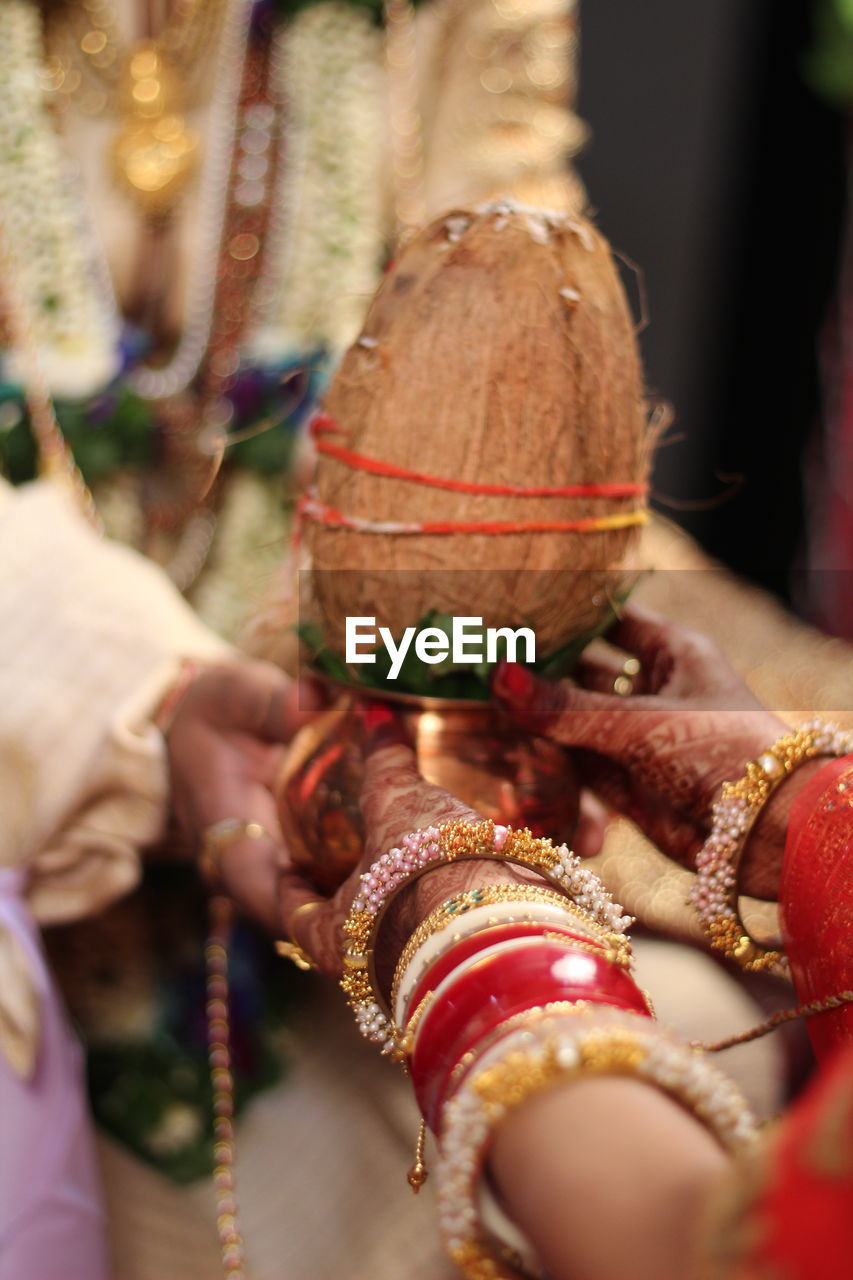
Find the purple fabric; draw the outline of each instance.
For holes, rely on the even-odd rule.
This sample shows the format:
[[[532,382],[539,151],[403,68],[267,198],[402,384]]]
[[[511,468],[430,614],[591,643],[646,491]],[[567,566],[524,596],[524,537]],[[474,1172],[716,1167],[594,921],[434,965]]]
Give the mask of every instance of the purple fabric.
[[[27,953],[41,1004],[40,1038],[35,1070],[29,1081],[19,1077],[0,1053],[0,1280],[108,1280],[110,1274],[105,1221],[85,1094],[81,1051],[68,1022],[62,1003],[46,966],[35,922],[22,895],[24,877],[17,869],[0,869],[0,927],[12,932]]]

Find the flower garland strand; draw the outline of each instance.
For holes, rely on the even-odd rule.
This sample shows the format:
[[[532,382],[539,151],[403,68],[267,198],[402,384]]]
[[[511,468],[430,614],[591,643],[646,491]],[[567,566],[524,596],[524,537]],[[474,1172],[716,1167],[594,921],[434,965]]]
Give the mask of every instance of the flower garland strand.
[[[375,285],[383,247],[381,160],[383,149],[382,117],[381,34],[366,11],[338,1],[313,5],[296,14],[289,26],[280,74],[282,78],[279,89],[286,99],[285,148],[288,159],[275,202],[280,214],[272,234],[271,269],[260,307],[259,326],[248,353],[263,363],[280,358],[282,352],[340,351],[356,336]]]
[[[410,0],[384,0],[385,31],[385,60],[395,218],[398,237],[425,224],[427,219],[424,174],[424,149],[423,126],[419,105],[418,58],[414,6]]]
[[[154,369],[141,366],[130,375],[133,386],[144,398],[157,400],[176,395],[186,389],[198,373],[207,352],[212,330],[218,279],[210,265],[217,260],[226,223],[230,190],[229,181],[237,136],[241,88],[255,0],[229,0],[224,19],[215,78],[216,87],[211,112],[211,123],[201,187],[198,227],[193,237],[194,253],[189,275],[187,314],[180,340],[172,358],[166,366]]]
[[[24,310],[14,286],[15,268],[9,249],[5,224],[0,218],[0,302],[18,357],[25,370],[26,399],[33,436],[37,442],[41,474],[64,484],[69,488],[89,522],[99,533],[103,532],[103,526],[95,506],[94,498],[81,473],[60,429],[52,399],[44,378],[38,351],[32,333],[31,319]]]
[[[104,388],[118,373],[122,360],[122,325],[107,267],[101,259],[97,232],[64,155],[61,142],[45,104],[44,47],[40,8],[36,0],[8,0],[0,27],[0,164],[5,172],[0,189],[0,213],[11,242],[21,250],[18,287],[33,318],[33,338],[42,360],[45,378],[53,394],[67,399],[86,399]],[[137,368],[129,382],[144,399],[161,399],[184,390],[199,370],[210,336],[216,280],[209,263],[217,254],[223,227],[231,157],[234,146],[242,66],[255,0],[228,0],[219,52],[209,141],[202,179],[201,211],[190,271],[187,318],[177,350],[167,366],[157,369]],[[21,381],[13,360],[8,359],[7,381]]]
[[[54,393],[70,397],[86,396],[105,385],[118,371],[121,324],[113,295],[108,288],[95,237],[45,103],[42,75],[43,37],[40,7],[32,0],[6,0],[0,26],[0,215],[11,246],[16,249],[16,286],[23,310],[30,318],[33,343],[40,354],[44,378]],[[6,380],[20,381],[21,375],[13,355],[4,356]]]

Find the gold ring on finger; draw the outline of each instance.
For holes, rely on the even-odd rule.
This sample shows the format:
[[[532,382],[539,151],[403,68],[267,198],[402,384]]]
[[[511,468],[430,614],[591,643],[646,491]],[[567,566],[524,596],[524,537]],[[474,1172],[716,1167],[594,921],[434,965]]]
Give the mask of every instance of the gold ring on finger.
[[[295,926],[296,922],[300,915],[313,911],[324,905],[321,900],[313,899],[300,904],[292,913],[289,918],[287,926],[287,933],[292,940],[296,938]]]
[[[276,940],[275,949],[279,955],[289,960],[299,969],[304,971],[319,968],[304,949],[295,939],[295,922],[299,915],[315,909],[324,904],[316,900],[311,900],[302,904],[294,910],[289,919],[286,930],[289,936],[287,940]]]
[[[218,821],[205,828],[202,833],[199,860],[199,868],[210,881],[217,882],[221,879],[220,863],[223,854],[230,844],[237,840],[245,838],[252,840],[264,838],[272,839],[271,833],[261,824],[253,820],[227,818]]]
[[[613,693],[622,697],[630,696],[635,690],[634,678],[641,673],[641,662],[635,657],[628,657],[624,662],[620,672],[615,678],[613,684]]]

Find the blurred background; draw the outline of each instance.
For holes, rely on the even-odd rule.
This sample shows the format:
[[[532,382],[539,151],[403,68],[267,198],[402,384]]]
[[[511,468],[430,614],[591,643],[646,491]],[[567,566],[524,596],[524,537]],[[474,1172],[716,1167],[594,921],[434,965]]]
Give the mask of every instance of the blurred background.
[[[657,457],[654,482],[657,508],[688,528],[709,551],[835,630],[853,634],[853,625],[837,602],[842,581],[828,573],[853,568],[853,549],[840,519],[824,539],[814,529],[831,494],[820,466],[822,452],[831,452],[835,501],[843,506],[853,467],[842,468],[844,411],[836,404],[840,361],[831,356],[844,228],[847,75],[853,12],[848,0],[643,0],[599,0],[581,5],[581,113],[591,127],[591,138],[579,164],[602,229],[627,258],[642,264],[650,323],[642,338],[650,390],[674,402],[678,417]],[[822,380],[819,354],[832,365]]]

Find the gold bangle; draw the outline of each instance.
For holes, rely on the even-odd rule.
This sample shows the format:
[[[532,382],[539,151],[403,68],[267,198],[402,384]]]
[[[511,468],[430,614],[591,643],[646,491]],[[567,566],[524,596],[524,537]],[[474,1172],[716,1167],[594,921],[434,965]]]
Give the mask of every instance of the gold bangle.
[[[630,945],[619,945],[603,946],[598,944],[593,940],[585,941],[572,937],[570,941],[571,949],[588,953],[601,960],[627,970],[631,970],[633,966],[633,958]],[[566,942],[566,935],[558,930],[546,928],[540,936],[544,939]],[[643,992],[645,998],[648,994]]]
[[[234,841],[245,838],[252,840],[267,838],[272,839],[271,833],[261,824],[253,820],[226,818],[211,824],[203,830],[198,864],[201,871],[211,883],[218,884],[221,878],[220,871],[220,862],[225,849]]]
[[[475,1064],[492,1050],[495,1045],[519,1028],[531,1030],[540,1023],[556,1015],[577,1016],[603,1006],[586,1000],[570,1001],[554,1001],[525,1010],[508,1018],[463,1055],[455,1065],[448,1079],[446,1094],[447,1102],[453,1097],[464,1078]]]
[[[289,939],[280,939],[275,942],[275,950],[281,957],[289,959],[300,971],[317,970],[318,966],[296,939],[295,930],[295,922],[300,915],[316,909],[321,906],[322,902],[315,900],[311,900],[303,903],[293,911],[287,923],[286,930]]]
[[[516,830],[487,821],[476,823],[459,821],[427,828],[404,837],[403,847],[386,853],[361,876],[360,886],[342,930],[348,942],[342,957],[343,975],[340,984],[354,1013],[359,1030],[368,1039],[379,1045],[382,1053],[399,1062],[406,1058],[402,1032],[396,1025],[378,988],[374,967],[374,942],[386,909],[398,891],[439,866],[470,859],[516,863],[542,875],[555,888],[580,901],[598,927],[613,933],[624,933],[631,921],[609,895],[596,875],[564,845],[555,847],[549,839],[536,837],[527,829]]]
[[[418,1025],[435,998],[435,991],[428,991],[421,1000],[409,1019],[404,1032],[405,1046],[408,1054],[411,1053]]]
[[[748,762],[743,776],[737,782],[724,782],[720,796],[713,806],[711,831],[696,859],[697,874],[690,897],[713,947],[749,971],[760,971],[788,966],[781,950],[764,946],[751,937],[740,916],[738,878],[740,859],[751,831],[764,805],[775,790],[799,765],[819,756],[841,756],[853,751],[853,736],[833,725],[814,720],[796,732],[784,735],[754,761]]]
[[[539,902],[557,906],[576,917],[589,930],[597,930],[597,926],[565,894],[543,886],[501,884],[484,886],[458,893],[434,909],[417,927],[407,942],[397,963],[390,998],[391,1009],[395,1007],[401,981],[416,952],[434,935],[450,924],[477,908],[507,902]],[[454,935],[447,945],[460,941],[462,935]]]
[[[755,1134],[754,1120],[737,1088],[704,1058],[635,1015],[597,1008],[524,1021],[483,1057],[445,1108],[441,1127],[438,1175],[438,1206],[441,1232],[451,1258],[470,1280],[515,1280],[526,1273],[520,1258],[480,1222],[480,1182],[493,1130],[509,1113],[536,1094],[587,1075],[619,1075],[637,1078],[675,1098],[709,1129],[723,1146],[735,1150],[752,1142]]]

